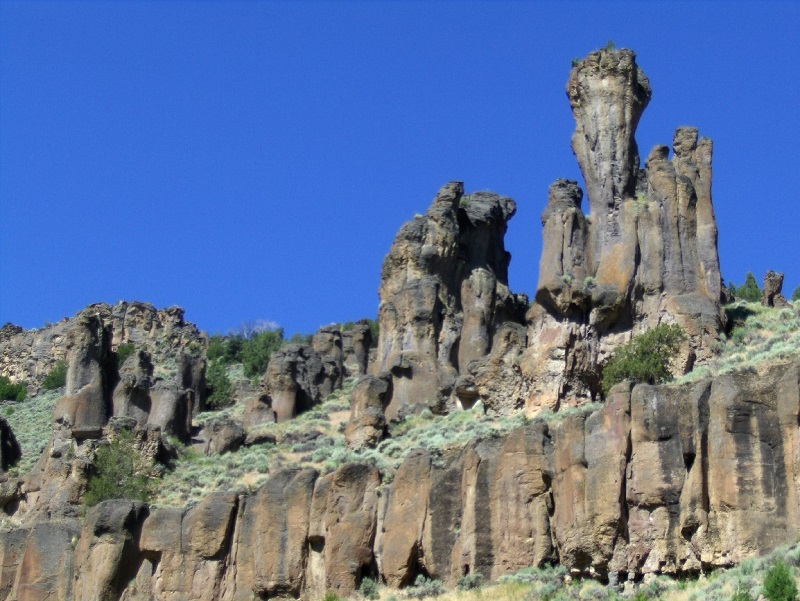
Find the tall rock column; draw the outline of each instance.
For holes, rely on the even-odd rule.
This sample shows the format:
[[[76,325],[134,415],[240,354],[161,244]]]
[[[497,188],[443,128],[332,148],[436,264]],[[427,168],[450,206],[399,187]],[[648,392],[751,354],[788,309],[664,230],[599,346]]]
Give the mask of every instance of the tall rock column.
[[[572,69],[567,86],[567,93],[576,123],[576,129],[572,137],[572,147],[581,169],[586,184],[590,207],[595,226],[591,231],[589,266],[591,271],[599,270],[602,261],[625,261],[614,250],[625,233],[620,222],[620,205],[624,199],[634,197],[639,160],[638,151],[634,136],[640,117],[652,96],[649,81],[636,63],[635,54],[629,50],[593,52]]]
[[[383,264],[380,289],[379,324],[380,334],[375,364],[370,367],[373,374],[388,372],[392,375],[392,398],[387,408],[387,417],[391,418],[406,411],[428,407],[441,412],[458,401],[453,396],[458,376],[468,374],[474,365],[485,359],[491,350],[500,325],[506,321],[522,322],[523,303],[508,290],[507,273],[510,256],[505,249],[503,240],[508,220],[515,214],[516,206],[512,199],[485,192],[464,195],[462,182],[450,182],[440,190],[424,216],[418,216],[401,227]],[[461,387],[464,391],[473,387],[467,384]]]
[[[582,193],[575,182],[559,180],[554,183],[542,219],[544,234],[536,301],[528,313],[528,346],[521,365],[530,390],[526,407],[531,413],[543,408],[557,409],[563,404],[580,404],[599,395],[601,367],[617,346],[635,335],[663,323],[678,323],[688,335],[675,367],[680,373],[713,356],[713,344],[725,321],[720,307],[721,285],[717,247],[717,230],[711,198],[711,141],[697,136],[697,129],[682,126],[674,132],[672,160],[666,146],[655,146],[641,170],[634,135],[638,122],[651,97],[650,82],[637,65],[633,51],[605,49],[591,53],[571,70],[566,92],[577,124],[571,144],[586,182],[589,214],[584,216],[581,207]]]

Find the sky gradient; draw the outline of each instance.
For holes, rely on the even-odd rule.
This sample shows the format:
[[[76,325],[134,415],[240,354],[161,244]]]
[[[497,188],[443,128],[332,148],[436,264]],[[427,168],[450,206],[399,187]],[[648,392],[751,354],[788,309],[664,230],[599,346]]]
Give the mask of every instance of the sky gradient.
[[[676,126],[692,125],[714,141],[714,197],[723,277],[741,285],[746,272],[784,271],[786,296],[800,284],[800,261],[797,257],[800,117],[800,2],[667,2],[20,2],[5,0],[0,3],[0,319],[31,328],[69,316],[94,301],[143,300],[161,307],[177,304],[204,330],[223,333],[251,319],[277,322],[289,333],[309,333],[326,323],[376,316],[381,263],[402,223],[425,210],[441,185],[451,180],[464,180],[466,191],[492,190],[516,199],[518,206],[505,242],[512,255],[509,284],[514,292],[535,293],[541,244],[541,215],[552,180],[581,177],[569,144],[574,125],[564,90],[571,61],[611,41],[633,50],[654,91],[636,134],[642,158],[657,143],[670,144]]]

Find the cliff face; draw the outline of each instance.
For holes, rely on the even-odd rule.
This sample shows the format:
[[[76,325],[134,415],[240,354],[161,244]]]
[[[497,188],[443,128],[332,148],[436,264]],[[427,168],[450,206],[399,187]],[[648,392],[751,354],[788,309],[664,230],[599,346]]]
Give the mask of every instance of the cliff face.
[[[558,180],[551,186],[548,204],[542,215],[543,246],[535,301],[528,314],[528,347],[522,369],[531,383],[527,409],[579,404],[598,395],[598,368],[619,343],[660,323],[678,323],[688,335],[676,370],[682,373],[714,356],[712,346],[724,326],[716,226],[711,199],[711,140],[699,138],[695,128],[681,127],[674,134],[672,159],[666,146],[655,146],[641,169],[634,134],[640,117],[651,97],[650,83],[636,64],[634,54],[628,50],[600,50],[579,61],[570,74],[566,90],[577,126],[571,142],[587,186],[589,214],[582,214],[582,192],[574,181]]]
[[[0,578],[0,590],[16,589],[19,601],[42,598],[33,583],[53,591],[56,598],[193,600],[270,598],[281,595],[321,598],[326,591],[351,592],[364,576],[376,577],[395,587],[412,583],[419,573],[452,583],[463,574],[479,572],[491,580],[528,566],[554,560],[582,572],[594,571],[614,581],[631,573],[678,573],[723,566],[796,539],[800,531],[798,424],[800,417],[800,362],[757,373],[743,373],[681,386],[619,385],[601,409],[534,421],[503,436],[475,441],[463,448],[439,455],[419,450],[407,456],[390,484],[382,484],[375,467],[350,463],[325,476],[312,469],[284,470],[253,494],[215,493],[190,510],[151,509],[126,501],[107,501],[91,510],[84,521],[40,522],[32,527],[5,533],[0,542],[4,570]]]
[[[690,127],[675,130],[672,158],[666,146],[654,147],[642,168],[633,134],[651,95],[650,85],[629,50],[601,50],[578,62],[566,87],[577,125],[571,143],[587,184],[588,215],[577,182],[556,180],[542,216],[544,238],[539,280],[533,303],[509,290],[504,234],[517,205],[511,199],[491,193],[466,194],[460,181],[443,186],[426,212],[401,227],[382,266],[378,349],[370,358],[370,326],[320,328],[310,344],[288,344],[273,355],[260,387],[246,382],[238,396],[242,411],[209,423],[201,433],[193,432],[192,416],[204,406],[204,338],[177,307],[160,311],[138,302],[91,306],[72,319],[31,333],[7,325],[0,332],[0,373],[29,380],[34,391],[57,359],[69,363],[67,384],[55,407],[51,436],[36,466],[27,476],[6,473],[21,451],[10,428],[0,417],[0,504],[9,518],[0,528],[0,599],[227,600],[322,597],[328,591],[349,595],[368,576],[392,586],[411,585],[419,574],[453,583],[462,575],[479,573],[490,579],[550,561],[613,581],[654,573],[688,573],[731,564],[800,536],[800,361],[792,361],[681,385],[663,386],[619,384],[597,405],[600,366],[618,344],[660,323],[679,323],[688,335],[676,371],[707,361],[724,324],[711,188],[711,144]],[[530,419],[511,431],[493,430],[460,446],[413,448],[394,471],[355,460],[325,474],[311,467],[272,470],[266,483],[245,493],[215,491],[190,508],[154,508],[128,500],[104,501],[81,518],[80,509],[96,449],[124,428],[132,429],[137,450],[163,463],[175,451],[163,433],[194,442],[207,455],[262,445],[267,457],[277,440],[268,423],[289,421],[322,401],[348,377],[359,377],[350,397],[350,420],[338,430],[349,453],[376,447],[404,417],[427,410],[464,416],[526,414]],[[763,303],[781,307],[780,274],[771,274]],[[296,432],[303,453],[330,436]],[[118,352],[123,342],[135,350],[121,365]]]
[[[427,212],[402,226],[383,264],[381,276],[379,315],[380,336],[373,373],[389,372],[392,379],[392,396],[386,412],[388,418],[427,407],[442,412],[455,408],[459,402],[470,404],[475,401],[472,381],[457,382],[460,374],[466,376],[479,370],[478,364],[502,341],[506,324],[521,324],[527,299],[511,294],[507,282],[507,270],[510,259],[503,242],[508,220],[515,214],[516,206],[512,199],[489,193],[464,194],[462,182],[451,182],[440,190]]]

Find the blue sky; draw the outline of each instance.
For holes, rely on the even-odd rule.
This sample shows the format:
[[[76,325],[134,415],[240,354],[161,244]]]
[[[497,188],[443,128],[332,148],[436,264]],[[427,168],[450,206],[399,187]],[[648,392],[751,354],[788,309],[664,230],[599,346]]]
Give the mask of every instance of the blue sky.
[[[800,285],[797,232],[800,221],[800,116],[800,3],[796,2],[187,2],[4,2],[0,3],[0,324],[9,321],[31,328],[71,315],[89,303],[125,299],[184,306],[187,318],[209,332],[224,332],[248,320],[271,320],[292,332],[311,332],[322,324],[376,316],[380,265],[401,223],[424,211],[441,184],[462,179],[468,191],[489,189],[515,198],[519,210],[508,226],[511,289],[533,295],[538,271],[542,212],[552,180],[581,176],[568,144],[574,125],[564,91],[571,61],[610,41],[635,50],[654,91],[636,134],[643,157],[657,143],[670,143],[675,126],[693,125],[715,142],[713,189],[723,276],[740,284],[749,270],[760,279],[768,268],[786,272],[785,292]]]

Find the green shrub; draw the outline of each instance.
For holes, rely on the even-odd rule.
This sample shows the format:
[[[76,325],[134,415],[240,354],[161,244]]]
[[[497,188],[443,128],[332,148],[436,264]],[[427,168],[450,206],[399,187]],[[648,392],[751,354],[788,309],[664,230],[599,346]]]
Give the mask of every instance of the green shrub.
[[[430,579],[427,578],[421,574],[417,576],[414,586],[407,588],[405,592],[406,596],[413,598],[422,599],[428,597],[436,597],[444,594],[446,590],[440,580]]]
[[[210,362],[206,374],[206,386],[208,393],[206,403],[211,407],[215,409],[220,409],[230,405],[232,401],[233,386],[228,376],[224,362],[218,359]]]
[[[364,578],[361,583],[359,588],[359,592],[362,597],[366,599],[373,600],[379,599],[380,595],[378,590],[378,586],[375,581],[369,578]]]
[[[83,501],[88,508],[108,499],[128,499],[148,502],[154,492],[155,471],[153,463],[135,445],[134,433],[127,429],[119,431],[110,443],[97,449],[93,465],[96,473],[89,479],[88,488]]]
[[[127,343],[125,344],[120,344],[117,349],[116,353],[117,359],[117,366],[121,367],[130,356],[134,353],[135,349],[135,345]]]
[[[731,598],[731,601],[753,601],[752,595],[750,593],[744,582],[740,579],[737,584],[736,588]]]
[[[324,596],[322,601],[340,601],[340,598],[337,593],[330,591],[324,595]]]
[[[310,345],[313,340],[313,334],[305,334],[295,333],[289,338],[288,342],[294,344],[303,344]]]
[[[0,376],[0,400],[23,401],[27,396],[27,385],[23,382],[12,383],[8,377],[4,376]]]
[[[749,302],[760,302],[762,293],[752,272],[747,272],[745,282],[743,285],[736,289],[735,298],[741,300]]]
[[[228,336],[214,335],[209,338],[207,354],[207,358],[211,361],[218,360],[226,364],[241,362],[241,352],[245,339],[239,335]]]
[[[640,383],[656,384],[668,381],[671,377],[669,367],[686,335],[678,325],[662,324],[634,338],[627,343],[619,347],[614,355],[604,366],[602,372],[603,389],[607,393],[614,385],[627,379]]]
[[[800,286],[798,286],[793,292],[791,296],[791,301],[796,301],[800,300]]]
[[[797,599],[798,592],[793,572],[787,564],[778,559],[769,569],[764,579],[763,588],[763,595],[770,601],[793,601]]]
[[[59,360],[48,373],[45,378],[42,385],[45,390],[55,390],[64,387],[66,383],[67,369],[67,363],[63,360]]]
[[[461,591],[466,591],[480,588],[484,583],[484,576],[480,573],[477,572],[465,575],[459,578],[457,582],[457,588]]]
[[[247,377],[251,377],[262,375],[265,371],[272,353],[279,349],[284,343],[284,333],[282,327],[275,330],[263,331],[255,334],[250,338],[243,341],[241,352],[241,361],[243,364],[244,372]]]

